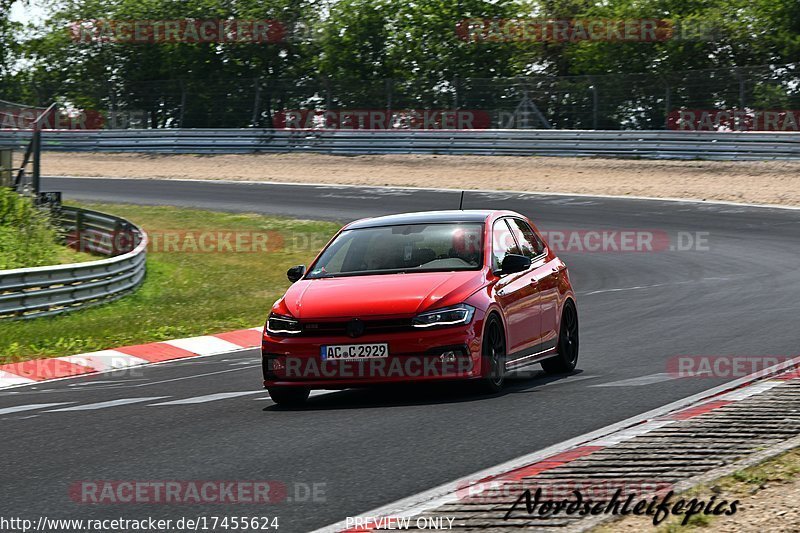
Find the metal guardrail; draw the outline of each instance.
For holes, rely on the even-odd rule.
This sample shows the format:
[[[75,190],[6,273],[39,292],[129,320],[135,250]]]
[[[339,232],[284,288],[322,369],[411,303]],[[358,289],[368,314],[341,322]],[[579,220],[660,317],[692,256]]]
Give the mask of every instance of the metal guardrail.
[[[109,258],[90,262],[9,270],[0,270],[0,319],[27,319],[59,314],[114,300],[133,290],[143,282],[145,276],[147,236],[140,228],[119,217],[85,209],[61,207],[60,221],[69,244],[79,249],[109,256]]]
[[[286,130],[252,129],[168,129],[69,131],[44,131],[42,149],[54,151],[177,153],[212,154],[310,152],[347,155],[408,153],[420,154],[577,156],[659,159],[758,160],[779,159],[800,159],[800,133],[786,132],[709,132],[669,131],[519,130]],[[21,146],[31,134],[23,131],[1,131],[0,146]]]

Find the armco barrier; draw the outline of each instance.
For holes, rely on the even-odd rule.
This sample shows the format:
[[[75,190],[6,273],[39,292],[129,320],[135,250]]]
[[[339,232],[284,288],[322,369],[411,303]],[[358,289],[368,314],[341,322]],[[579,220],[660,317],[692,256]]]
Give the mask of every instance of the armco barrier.
[[[547,130],[312,130],[252,129],[158,129],[136,130],[44,131],[43,149],[54,151],[177,153],[211,154],[218,153],[269,153],[308,152],[349,155],[405,153],[424,154],[478,155],[589,156],[658,159],[762,160],[775,159],[800,159],[800,132],[730,132]],[[27,131],[0,131],[0,146],[21,146],[29,136]]]
[[[60,221],[68,239],[80,249],[90,249],[109,258],[90,262],[9,270],[0,270],[0,319],[26,319],[58,314],[113,300],[133,290],[141,284],[145,277],[147,236],[140,228],[121,218],[94,211],[63,206]]]

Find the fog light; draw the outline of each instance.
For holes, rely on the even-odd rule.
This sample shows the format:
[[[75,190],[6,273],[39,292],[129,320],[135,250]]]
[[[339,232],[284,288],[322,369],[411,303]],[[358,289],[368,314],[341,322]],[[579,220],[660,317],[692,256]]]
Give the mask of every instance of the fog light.
[[[453,351],[448,351],[441,354],[439,358],[441,362],[447,363],[451,363],[456,361],[457,356],[455,352]]]

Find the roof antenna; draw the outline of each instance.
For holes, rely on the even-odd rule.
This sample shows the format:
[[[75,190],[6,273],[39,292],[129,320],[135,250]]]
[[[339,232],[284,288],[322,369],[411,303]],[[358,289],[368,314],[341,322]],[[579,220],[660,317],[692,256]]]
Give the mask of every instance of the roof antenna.
[[[463,204],[465,191],[462,190],[461,193],[460,197],[459,210],[463,210]]]

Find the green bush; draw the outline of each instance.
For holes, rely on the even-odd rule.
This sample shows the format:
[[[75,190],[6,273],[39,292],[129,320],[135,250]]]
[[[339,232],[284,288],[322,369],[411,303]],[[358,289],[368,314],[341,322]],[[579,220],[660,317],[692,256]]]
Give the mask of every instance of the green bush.
[[[63,247],[59,243],[59,230],[53,223],[48,212],[35,207],[30,199],[19,195],[11,189],[0,187],[0,270],[18,268],[40,266],[55,263]]]

